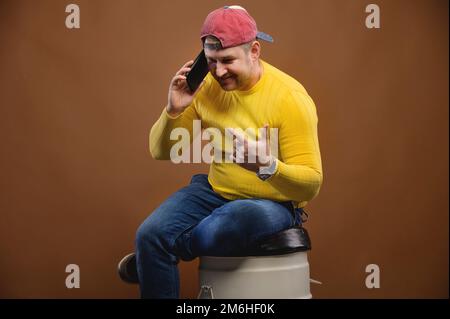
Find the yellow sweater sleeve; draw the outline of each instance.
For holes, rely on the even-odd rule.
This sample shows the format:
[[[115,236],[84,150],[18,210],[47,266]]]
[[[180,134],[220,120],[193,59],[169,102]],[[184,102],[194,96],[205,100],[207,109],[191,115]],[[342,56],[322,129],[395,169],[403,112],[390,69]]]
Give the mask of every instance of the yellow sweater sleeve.
[[[188,130],[191,144],[193,137],[193,120],[198,119],[198,115],[195,109],[195,101],[189,107],[185,109],[183,113],[177,117],[173,117],[168,114],[165,108],[157,121],[150,130],[149,139],[149,144],[150,152],[153,158],[159,160],[170,160],[170,151],[172,147],[178,140],[171,140],[170,136],[174,129],[181,128]]]
[[[279,158],[277,161],[277,168],[275,174],[266,181],[283,195],[298,202],[311,201],[318,193],[322,183],[322,166],[318,138],[317,128],[318,120],[315,106],[313,101],[307,94],[300,91],[295,91],[289,93],[284,103],[281,108],[280,117],[279,142]]]

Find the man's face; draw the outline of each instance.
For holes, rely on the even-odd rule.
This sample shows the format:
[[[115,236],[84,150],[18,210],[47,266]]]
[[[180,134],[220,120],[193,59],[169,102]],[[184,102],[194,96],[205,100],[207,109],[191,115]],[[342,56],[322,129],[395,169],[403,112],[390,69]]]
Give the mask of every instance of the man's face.
[[[246,50],[241,46],[218,50],[205,48],[205,54],[208,62],[208,66],[211,73],[225,91],[240,90],[245,90],[251,79],[252,71],[252,62],[250,50]]]

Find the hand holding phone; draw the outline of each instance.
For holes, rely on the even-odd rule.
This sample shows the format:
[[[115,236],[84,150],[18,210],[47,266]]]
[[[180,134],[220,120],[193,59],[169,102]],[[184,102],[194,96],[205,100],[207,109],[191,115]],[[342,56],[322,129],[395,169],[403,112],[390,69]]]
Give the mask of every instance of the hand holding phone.
[[[177,116],[182,113],[190,105],[194,99],[195,94],[202,82],[204,77],[208,74],[206,60],[202,61],[201,53],[195,61],[186,62],[177,72],[170,83],[167,107],[167,112],[172,116]],[[206,73],[204,67],[206,64]]]
[[[167,111],[172,116],[177,116],[183,112],[193,101],[195,94],[208,72],[209,72],[206,58],[202,50],[195,60],[194,62],[190,61],[184,64],[172,79],[169,89]]]

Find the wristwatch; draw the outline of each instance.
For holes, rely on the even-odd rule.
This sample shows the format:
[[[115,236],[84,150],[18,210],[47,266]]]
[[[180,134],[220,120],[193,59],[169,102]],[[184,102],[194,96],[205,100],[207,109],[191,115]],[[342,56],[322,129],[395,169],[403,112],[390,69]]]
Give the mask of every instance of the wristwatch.
[[[260,167],[258,172],[256,174],[263,182],[275,174],[277,167],[277,159],[274,158],[272,161],[271,165],[263,167]]]

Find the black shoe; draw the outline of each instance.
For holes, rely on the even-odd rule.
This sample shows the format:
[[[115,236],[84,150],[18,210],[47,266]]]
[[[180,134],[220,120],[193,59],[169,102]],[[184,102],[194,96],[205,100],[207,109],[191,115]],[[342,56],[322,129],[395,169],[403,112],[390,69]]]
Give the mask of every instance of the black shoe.
[[[118,272],[121,279],[126,282],[134,284],[139,283],[137,272],[136,260],[136,256],[135,253],[131,253],[127,255],[119,262],[118,267]]]

